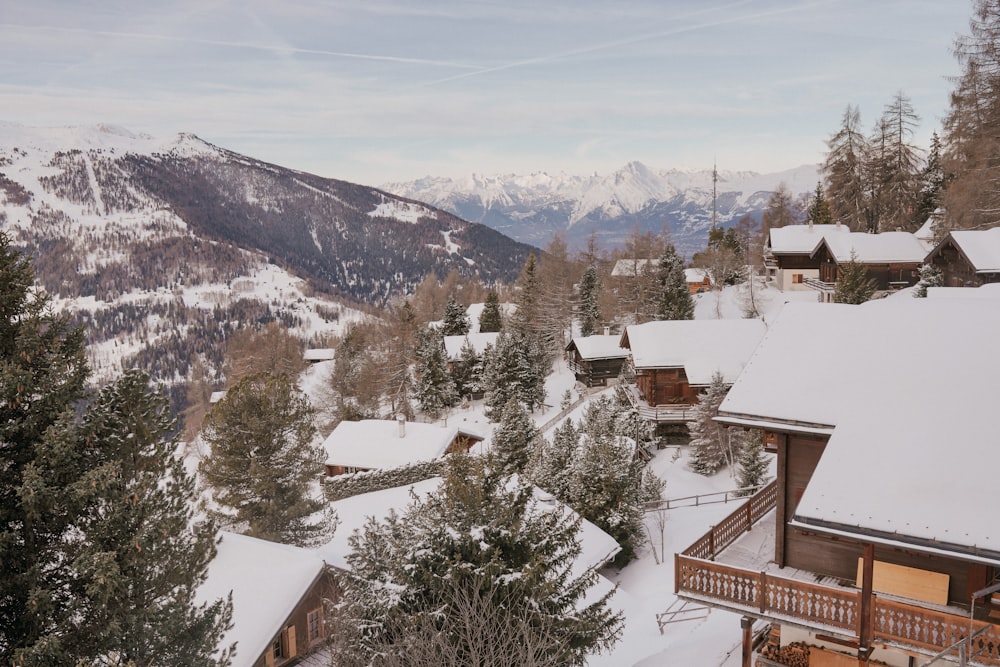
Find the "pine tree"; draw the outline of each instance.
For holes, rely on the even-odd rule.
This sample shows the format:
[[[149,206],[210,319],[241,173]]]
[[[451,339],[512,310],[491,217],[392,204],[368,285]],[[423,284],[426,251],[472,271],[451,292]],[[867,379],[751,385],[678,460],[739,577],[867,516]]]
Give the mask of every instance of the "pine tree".
[[[936,266],[932,264],[924,264],[919,269],[919,280],[913,292],[913,297],[918,298],[927,298],[927,288],[932,287],[942,286],[944,281],[941,270]]]
[[[441,328],[441,334],[445,336],[458,335],[465,335],[469,333],[471,327],[469,319],[465,308],[458,304],[453,295],[451,295],[446,305],[443,322]]]
[[[436,330],[424,329],[418,337],[416,397],[421,409],[430,419],[438,419],[445,409],[453,406],[457,403],[458,395],[454,381],[448,371],[442,334]]]
[[[860,304],[870,300],[877,288],[876,280],[868,278],[867,269],[863,264],[857,261],[856,255],[853,250],[848,261],[841,265],[833,297],[834,303]]]
[[[249,375],[227,391],[225,398],[215,405],[206,420],[203,437],[211,447],[211,452],[198,466],[202,477],[211,489],[214,500],[220,507],[214,514],[221,522],[230,523],[249,535],[263,539],[306,546],[327,537],[331,527],[328,516],[315,522],[311,517],[325,507],[321,500],[313,496],[312,484],[323,472],[324,454],[321,448],[314,445],[313,411],[306,397],[286,378],[266,375]]]
[[[869,147],[865,136],[860,127],[860,113],[857,107],[848,105],[843,115],[841,127],[827,142],[828,150],[822,169],[826,184],[826,198],[829,203],[832,220],[848,226],[852,231],[861,231],[866,228],[867,188],[865,181],[867,170],[866,163]]]
[[[544,381],[549,369],[548,355],[539,343],[529,341],[519,329],[510,329],[500,333],[494,346],[484,354],[482,378],[487,416],[496,421],[511,398],[519,399],[531,412],[545,401]]]
[[[941,140],[935,131],[932,135],[930,149],[926,163],[919,176],[919,188],[916,211],[913,218],[913,228],[920,228],[942,205],[945,187],[945,176],[942,163],[942,151]]]
[[[460,350],[459,359],[452,364],[451,376],[454,382],[456,394],[460,398],[471,397],[476,394],[482,392],[482,374],[483,370],[482,359],[467,336]]]
[[[353,667],[368,664],[460,667],[471,666],[585,665],[587,654],[610,647],[621,633],[622,617],[608,609],[609,594],[584,601],[596,574],[574,575],[571,565],[580,552],[576,537],[580,523],[562,510],[546,510],[532,500],[532,487],[485,468],[481,460],[453,454],[441,488],[423,500],[416,501],[401,515],[391,515],[382,523],[371,521],[350,539],[353,550],[348,559],[350,574],[344,578],[343,604],[337,617],[333,652],[338,666]]]
[[[571,504],[573,499],[570,493],[572,466],[577,454],[580,438],[580,433],[572,419],[567,419],[554,430],[551,443],[543,438],[530,464],[529,476],[537,486],[550,493],[564,503]]]
[[[39,644],[44,647],[59,643],[72,649],[71,655],[101,664],[133,664],[139,667],[163,664],[216,666],[218,642],[230,623],[231,604],[224,600],[198,606],[194,596],[215,553],[216,532],[211,522],[194,527],[195,479],[184,468],[166,397],[148,392],[148,377],[133,370],[102,391],[80,426],[65,436],[77,447],[85,473],[62,490],[79,510],[73,521],[73,538],[66,541],[64,549],[71,601],[53,633]]]
[[[759,429],[751,429],[744,439],[744,444],[737,459],[738,474],[737,481],[738,488],[742,490],[738,495],[750,495],[755,492],[754,489],[766,484],[768,480],[769,461],[764,452],[763,443],[763,432]]]
[[[9,237],[0,231],[0,444],[0,561],[4,570],[0,580],[0,664],[12,664],[16,653],[36,643],[51,627],[52,619],[59,616],[66,600],[50,592],[62,590],[59,548],[72,516],[58,487],[69,483],[80,471],[71,447],[55,451],[45,443],[73,421],[74,410],[84,395],[88,374],[83,330],[73,327],[66,316],[52,314],[47,296],[33,288],[34,272],[28,259],[11,246]],[[50,492],[34,497],[30,509],[24,503],[29,496],[26,475],[42,476]],[[44,446],[50,453],[40,453]]]
[[[668,245],[659,262],[658,271],[658,294],[656,314],[660,320],[676,320],[693,319],[694,313],[694,302],[689,291],[684,270],[683,260],[672,245]]]
[[[821,184],[817,183],[813,198],[810,204],[807,214],[807,218],[810,224],[821,225],[830,224],[833,222],[830,207],[823,192]]]
[[[692,409],[693,417],[689,425],[690,437],[690,445],[693,452],[691,459],[691,466],[694,471],[703,475],[712,475],[728,464],[733,464],[742,444],[740,435],[733,429],[727,429],[713,420],[728,390],[721,373],[716,372],[708,388],[699,398],[699,403]]]
[[[589,336],[597,333],[602,321],[598,300],[600,289],[600,283],[596,267],[592,264],[585,269],[579,284],[577,306],[577,318],[579,323],[581,336]]]
[[[502,328],[502,314],[500,309],[499,298],[495,290],[491,290],[487,295],[484,306],[479,318],[479,331],[482,333],[499,332]]]
[[[516,397],[512,397],[504,408],[501,419],[493,434],[491,454],[492,465],[501,473],[507,475],[523,473],[530,459],[536,456],[542,442],[541,433],[531,420],[529,415],[522,404]]]
[[[870,143],[870,156],[868,162],[869,176],[877,210],[877,218],[867,231],[874,232],[913,228],[913,211],[917,205],[920,169],[923,162],[921,152],[911,141],[919,120],[908,97],[899,91],[885,108]]]
[[[540,292],[541,288],[539,282],[537,261],[534,253],[529,253],[517,282],[517,290],[514,302],[516,306],[511,325],[527,336],[540,334],[539,325]]]

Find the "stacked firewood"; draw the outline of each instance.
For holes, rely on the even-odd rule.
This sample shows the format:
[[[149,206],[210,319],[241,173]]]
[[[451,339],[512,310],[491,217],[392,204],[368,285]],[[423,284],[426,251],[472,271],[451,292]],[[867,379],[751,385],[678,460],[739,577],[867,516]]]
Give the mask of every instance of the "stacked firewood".
[[[765,645],[760,652],[761,656],[773,662],[790,667],[809,667],[809,660],[810,650],[808,645],[803,642],[796,642],[784,646],[778,647],[771,644]]]

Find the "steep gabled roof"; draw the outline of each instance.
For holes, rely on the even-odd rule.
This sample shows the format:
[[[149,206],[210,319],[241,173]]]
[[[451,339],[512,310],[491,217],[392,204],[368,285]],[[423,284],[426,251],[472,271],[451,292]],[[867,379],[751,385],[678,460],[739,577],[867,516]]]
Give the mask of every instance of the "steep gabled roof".
[[[857,232],[846,234],[834,234],[824,238],[819,245],[827,247],[830,254],[838,264],[849,262],[853,253],[857,262],[865,264],[902,263],[923,263],[927,253],[924,245],[911,232],[887,232],[876,234]]]
[[[996,386],[1000,378],[1000,309],[980,300],[890,298],[860,305],[791,303],[785,306],[720,407],[720,421],[811,433],[832,433],[826,449],[798,505],[796,522],[816,529],[851,534],[929,552],[938,550],[1000,564],[1000,533],[983,511],[1000,504],[1000,490],[994,479],[1000,464],[1000,448],[996,447]]]
[[[928,260],[951,240],[960,253],[964,256],[977,273],[1000,273],[1000,226],[986,230],[954,230],[949,233],[928,256]]]
[[[611,275],[615,277],[633,277],[641,273],[655,270],[657,261],[656,259],[618,259],[612,269]]]
[[[615,335],[592,335],[587,337],[580,336],[573,338],[565,349],[569,351],[576,349],[583,360],[613,359],[617,358],[626,359],[631,351],[620,346],[621,336]]]
[[[831,224],[829,225],[792,225],[769,229],[769,246],[773,254],[794,254],[811,255],[818,247],[821,241],[827,236],[836,236],[850,234],[848,226]]]
[[[627,327],[621,338],[621,346],[629,349],[636,369],[684,367],[690,385],[709,385],[716,371],[721,372],[726,383],[734,382],[766,331],[764,321],[754,319],[733,319],[729,320],[684,320],[656,321]]]
[[[412,422],[405,422],[402,426],[395,420],[342,421],[325,440],[323,446],[327,453],[326,465],[354,467],[369,469],[389,469],[420,462],[430,461],[441,458],[459,433],[482,439],[482,437],[453,426]]]
[[[209,566],[206,579],[198,589],[195,598],[197,603],[209,603],[232,594],[233,610],[233,626],[220,640],[219,647],[227,647],[235,641],[237,645],[232,667],[251,667],[269,647],[271,640],[282,629],[285,622],[305,595],[311,589],[323,572],[326,564],[315,552],[297,547],[275,543],[247,536],[223,532],[216,555]]]

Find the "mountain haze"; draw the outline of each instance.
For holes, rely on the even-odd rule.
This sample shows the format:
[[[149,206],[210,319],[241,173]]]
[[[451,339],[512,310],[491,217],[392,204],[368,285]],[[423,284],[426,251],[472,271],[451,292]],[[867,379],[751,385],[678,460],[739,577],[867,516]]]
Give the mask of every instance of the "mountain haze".
[[[460,179],[429,177],[410,182],[385,184],[383,189],[408,198],[419,200],[488,226],[522,242],[544,247],[555,234],[562,231],[572,246],[582,247],[593,233],[604,248],[620,247],[633,230],[658,232],[666,225],[676,246],[687,256],[704,247],[712,221],[713,197],[712,170],[694,171],[651,168],[639,162],[632,162],[609,175],[580,176],[540,172],[528,175],[473,175]],[[783,182],[795,198],[813,193],[819,176],[816,165],[809,165],[771,174],[719,171],[716,196],[717,222],[727,227],[746,214],[759,216],[772,192]]]

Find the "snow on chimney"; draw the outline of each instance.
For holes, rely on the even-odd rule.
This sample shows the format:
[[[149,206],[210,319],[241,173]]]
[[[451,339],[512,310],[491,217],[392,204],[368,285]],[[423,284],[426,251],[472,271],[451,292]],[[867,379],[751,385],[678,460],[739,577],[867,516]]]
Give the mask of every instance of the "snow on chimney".
[[[611,331],[610,326],[604,326],[603,328],[603,332],[605,336],[610,335]]]
[[[406,418],[404,414],[400,413],[396,416],[398,427],[398,438],[405,438],[405,430]]]

